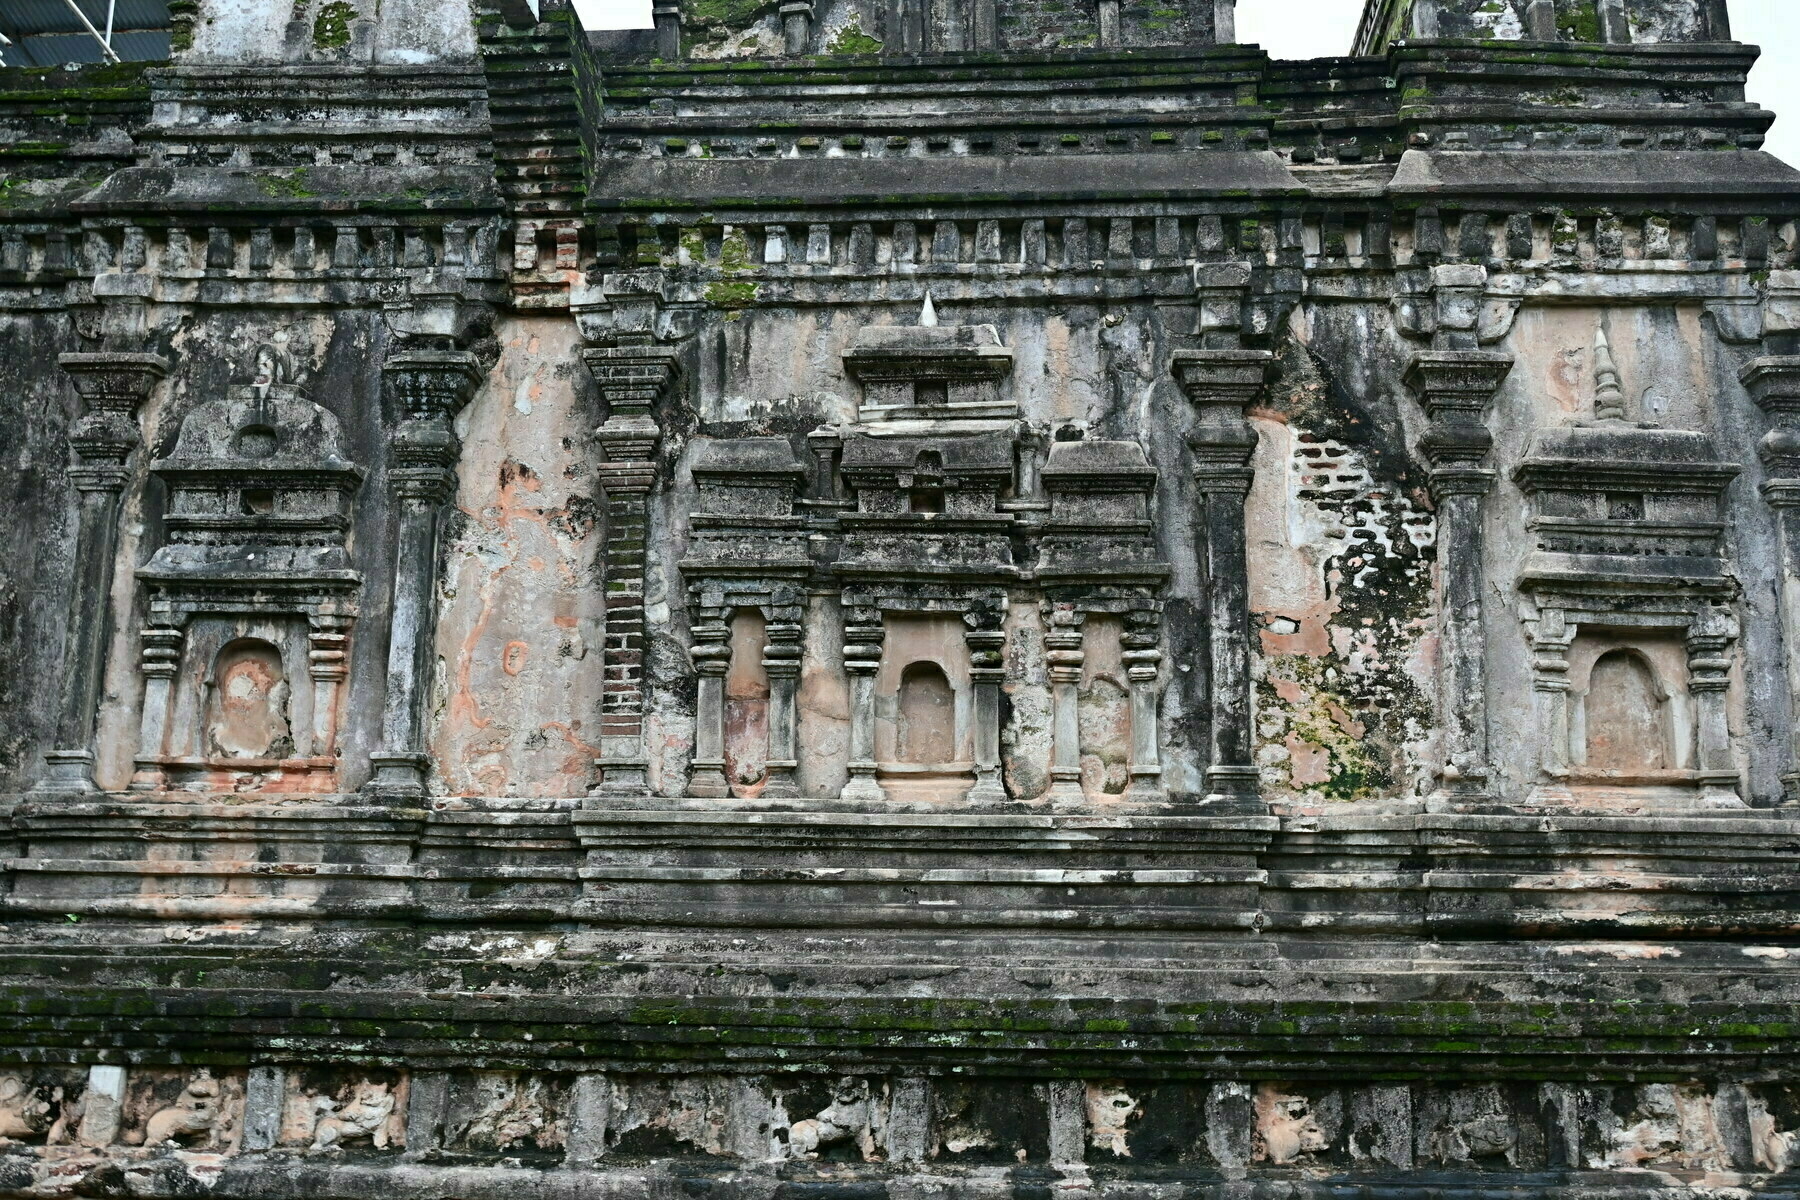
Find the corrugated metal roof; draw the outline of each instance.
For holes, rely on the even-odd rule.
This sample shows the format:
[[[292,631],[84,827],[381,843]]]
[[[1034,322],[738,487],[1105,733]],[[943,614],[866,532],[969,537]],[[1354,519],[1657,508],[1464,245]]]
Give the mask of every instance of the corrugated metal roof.
[[[47,66],[70,62],[96,62],[104,57],[99,46],[63,0],[0,0],[0,29],[14,44],[5,49],[5,64],[12,66]],[[169,57],[169,17],[167,0],[112,0],[113,50],[124,60],[161,60]],[[83,12],[100,32],[106,29],[109,0],[76,0]]]

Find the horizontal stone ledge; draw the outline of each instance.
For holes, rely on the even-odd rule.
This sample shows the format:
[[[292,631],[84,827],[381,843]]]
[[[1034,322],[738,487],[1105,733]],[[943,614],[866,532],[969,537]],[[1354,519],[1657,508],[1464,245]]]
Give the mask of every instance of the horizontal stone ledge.
[[[1595,196],[1611,201],[1628,196],[1731,198],[1767,198],[1787,207],[1800,185],[1800,172],[1764,151],[1431,151],[1407,150],[1387,189],[1392,196],[1478,196],[1489,198],[1523,194],[1542,197]]]
[[[1058,157],[973,156],[899,161],[843,158],[754,160],[651,158],[608,161],[588,202],[589,209],[604,211],[691,207],[714,210],[771,205],[943,204],[981,200],[1031,201],[1124,199],[1134,201],[1223,195],[1243,198],[1304,197],[1306,189],[1270,151],[1220,151],[1197,154],[1131,154]]]

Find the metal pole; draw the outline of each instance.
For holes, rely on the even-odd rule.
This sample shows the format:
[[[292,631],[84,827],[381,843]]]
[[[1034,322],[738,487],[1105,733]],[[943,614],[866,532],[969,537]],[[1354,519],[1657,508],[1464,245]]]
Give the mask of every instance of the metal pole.
[[[104,38],[78,6],[74,0],[63,0],[69,8],[79,18],[82,24],[94,39],[100,44],[104,60],[116,64],[120,62],[118,55],[112,50],[108,38]]]
[[[114,26],[114,21],[117,0],[108,0],[107,17],[104,44],[110,50]]]

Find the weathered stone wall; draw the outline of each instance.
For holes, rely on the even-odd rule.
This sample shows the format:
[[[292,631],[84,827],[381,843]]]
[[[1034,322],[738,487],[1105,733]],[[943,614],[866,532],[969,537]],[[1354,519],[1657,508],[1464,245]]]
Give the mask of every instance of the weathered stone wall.
[[[1800,175],[1759,151],[1769,116],[1743,97],[1751,59],[1711,0],[1370,3],[1355,58],[1280,64],[1232,40],[1232,3],[658,3],[656,30],[585,36],[561,3],[179,6],[171,65],[0,73],[0,411],[7,429],[0,649],[0,1193],[24,1196],[758,1197],[763,1199],[1790,1196],[1800,1122],[1792,1032],[1800,605]]]

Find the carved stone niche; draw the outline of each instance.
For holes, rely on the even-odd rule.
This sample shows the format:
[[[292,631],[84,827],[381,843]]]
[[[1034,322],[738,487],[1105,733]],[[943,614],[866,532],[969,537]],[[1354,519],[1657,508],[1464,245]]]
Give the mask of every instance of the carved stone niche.
[[[141,632],[144,702],[133,790],[330,792],[338,790],[337,725],[361,575],[350,568],[346,541],[362,472],[342,455],[338,420],[286,380],[278,353],[267,346],[259,353],[256,380],[195,408],[184,420],[170,455],[152,463],[151,473],[167,487],[166,542],[137,574],[147,591],[148,618]]]
[[[1158,558],[1150,507],[1158,476],[1137,442],[1092,440],[1053,443],[1040,477],[1051,508],[1042,528],[1037,576],[1044,589],[1046,643],[1053,711],[1052,803],[1072,807],[1110,798],[1155,802],[1166,798],[1161,782],[1157,717],[1161,598],[1170,568]]]
[[[1004,587],[891,582],[847,584],[844,590],[846,668],[850,673],[852,715],[850,777],[842,798],[926,804],[962,803],[976,806],[1007,801],[999,761],[1000,684],[1004,678]]]
[[[1730,667],[1739,628],[1731,605],[1737,591],[1723,558],[1723,497],[1738,467],[1721,459],[1707,434],[1642,426],[1613,415],[1588,424],[1539,431],[1513,477],[1528,498],[1533,546],[1520,571],[1524,618],[1532,644],[1539,764],[1533,802],[1631,810],[1692,807],[1744,808],[1727,720]]]
[[[841,474],[855,493],[857,508],[840,516],[842,547],[837,569],[845,584],[846,662],[852,685],[852,750],[845,799],[962,800],[979,804],[1005,801],[998,760],[999,689],[1004,635],[998,620],[1008,584],[1016,578],[1011,546],[1014,515],[1001,509],[1001,497],[1013,482],[1014,448],[1009,432],[981,432],[883,436],[852,432],[845,440]]]
[[[714,441],[700,449],[692,467],[699,507],[690,517],[690,551],[680,566],[688,585],[693,660],[699,677],[695,755],[687,794],[699,797],[797,797],[796,693],[801,660],[803,599],[801,590],[810,570],[805,516],[794,516],[796,496],[806,476],[787,440],[775,436]]]
[[[843,431],[838,475],[853,494],[854,508],[837,516],[841,545],[835,569],[844,586],[845,666],[850,678],[852,721],[846,800],[997,803],[1007,800],[999,764],[999,701],[1005,634],[1000,625],[1008,589],[1018,580],[1011,546],[1019,526],[1016,466],[1021,427],[1016,403],[1001,388],[1013,360],[992,326],[939,326],[928,296],[916,326],[862,328],[844,359],[847,371],[863,385],[856,422]]]

